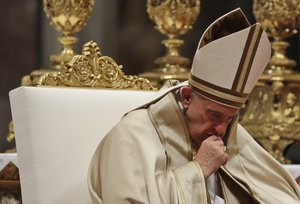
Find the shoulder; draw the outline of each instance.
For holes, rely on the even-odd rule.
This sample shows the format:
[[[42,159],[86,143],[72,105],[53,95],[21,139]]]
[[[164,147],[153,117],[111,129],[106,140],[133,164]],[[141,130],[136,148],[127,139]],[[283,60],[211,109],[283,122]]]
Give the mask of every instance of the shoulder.
[[[131,145],[139,145],[149,142],[153,143],[156,139],[156,138],[159,139],[157,135],[156,131],[149,117],[147,109],[139,109],[134,111],[130,112],[123,117],[117,124],[106,136],[106,142],[112,143],[116,143],[122,145],[126,144]]]
[[[164,158],[164,148],[160,140],[155,128],[153,126],[146,109],[141,109],[129,113],[124,117],[120,121],[105,137],[100,146],[101,150],[101,155],[105,155],[106,159],[111,158],[126,158],[125,160],[137,160],[148,158],[145,160],[151,161],[155,161],[157,157]]]

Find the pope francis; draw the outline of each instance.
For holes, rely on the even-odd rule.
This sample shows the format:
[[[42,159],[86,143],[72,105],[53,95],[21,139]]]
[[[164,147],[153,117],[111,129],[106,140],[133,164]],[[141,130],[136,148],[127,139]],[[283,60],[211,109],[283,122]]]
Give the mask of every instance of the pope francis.
[[[142,204],[205,204],[212,203],[219,204],[223,203],[230,204],[266,203],[273,204],[293,204],[300,203],[300,195],[299,188],[294,180],[284,168],[253,140],[246,130],[238,124],[238,113],[270,59],[271,51],[270,44],[267,36],[258,23],[250,25],[245,16],[239,8],[221,17],[209,26],[202,36],[195,54],[190,75],[187,82],[179,84],[174,81],[169,81],[158,93],[155,98],[148,103],[126,114],[121,120],[106,136],[99,145],[91,161],[88,179],[90,193],[93,203],[102,204],[121,204],[125,203]]]

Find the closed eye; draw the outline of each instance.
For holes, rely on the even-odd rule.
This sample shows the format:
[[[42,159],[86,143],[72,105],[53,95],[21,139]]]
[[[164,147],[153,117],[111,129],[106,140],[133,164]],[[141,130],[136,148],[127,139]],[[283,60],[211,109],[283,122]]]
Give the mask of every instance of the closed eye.
[[[221,113],[210,109],[208,111],[207,109],[207,114],[209,118],[215,119],[219,119],[222,115]]]
[[[210,109],[207,110],[207,115],[209,119],[214,121],[217,122],[226,122],[228,124],[233,120],[234,116],[229,117],[225,118],[223,114],[220,112]]]

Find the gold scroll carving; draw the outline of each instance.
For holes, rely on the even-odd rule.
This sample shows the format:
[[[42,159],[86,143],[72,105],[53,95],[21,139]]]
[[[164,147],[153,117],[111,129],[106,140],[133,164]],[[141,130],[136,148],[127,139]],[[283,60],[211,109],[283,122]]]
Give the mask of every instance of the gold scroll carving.
[[[65,65],[65,70],[60,71],[56,72],[47,73],[43,75],[38,79],[34,85],[39,86],[59,86],[80,87],[101,88],[124,89],[132,89],[151,90],[155,90],[152,84],[146,79],[135,76],[129,75],[125,75],[122,70],[122,66],[117,64],[113,59],[107,56],[103,56],[100,51],[100,49],[96,43],[92,41],[90,41],[83,46],[82,55],[78,55],[74,56],[70,62]]]

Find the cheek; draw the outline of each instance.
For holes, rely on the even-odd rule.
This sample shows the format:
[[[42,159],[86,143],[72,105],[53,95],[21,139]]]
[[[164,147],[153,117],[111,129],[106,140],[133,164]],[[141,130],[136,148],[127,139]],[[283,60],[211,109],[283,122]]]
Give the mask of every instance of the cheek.
[[[206,118],[201,117],[201,114],[196,114],[196,113],[191,111],[187,111],[186,114],[186,120],[189,131],[190,134],[193,139],[196,139],[197,137],[201,137],[204,132],[208,130],[210,128],[205,119]]]

